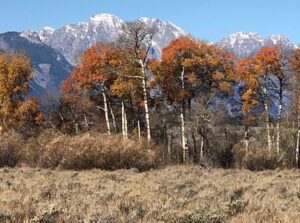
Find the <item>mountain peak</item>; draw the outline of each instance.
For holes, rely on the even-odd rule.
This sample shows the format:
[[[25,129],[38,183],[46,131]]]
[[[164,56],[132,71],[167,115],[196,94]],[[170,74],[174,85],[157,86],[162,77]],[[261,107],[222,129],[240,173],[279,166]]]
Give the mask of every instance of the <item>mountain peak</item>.
[[[112,23],[121,22],[123,21],[119,18],[111,14],[103,13],[101,14],[97,14],[91,17],[90,17],[89,21],[95,23]]]
[[[64,27],[54,30],[48,26],[40,31],[34,32],[30,31],[21,33],[22,36],[33,42],[46,44],[57,50],[65,56],[65,57],[71,64],[76,65],[80,58],[81,53],[83,52],[92,45],[98,43],[107,43],[116,41],[122,33],[123,20],[111,14],[104,13],[102,14],[97,14],[89,18],[88,22],[80,22],[76,24],[65,25]],[[153,49],[152,56],[156,58],[160,57],[162,49],[168,45],[173,40],[182,35],[187,34],[178,27],[171,23],[163,21],[159,19],[142,17],[138,20],[144,21],[147,26],[157,28],[158,31],[153,38],[152,43]]]
[[[159,23],[163,22],[163,21],[157,18],[151,18],[145,17],[141,17],[137,20],[143,21],[145,23],[152,23],[159,22]]]
[[[170,26],[175,29],[182,34],[186,35],[186,32],[184,31],[179,27],[173,23],[169,21],[164,21],[160,19],[156,18],[141,17],[137,20],[143,21],[146,25],[151,26],[162,26],[167,27],[165,26]]]
[[[238,32],[233,34],[232,34],[227,37],[223,38],[217,45],[223,48],[225,48],[233,52],[237,57],[241,58],[248,57],[254,54],[260,50],[262,48],[266,46],[279,45],[283,46],[286,49],[290,49],[294,47],[292,43],[290,42],[288,38],[282,35],[271,35],[270,37],[266,37],[266,38],[261,37],[259,33],[251,32]]]
[[[230,35],[232,37],[247,38],[255,38],[260,37],[260,34],[255,32],[237,32]]]
[[[46,25],[43,29],[44,31],[51,32],[51,33],[55,31],[56,30],[51,27],[47,26]]]

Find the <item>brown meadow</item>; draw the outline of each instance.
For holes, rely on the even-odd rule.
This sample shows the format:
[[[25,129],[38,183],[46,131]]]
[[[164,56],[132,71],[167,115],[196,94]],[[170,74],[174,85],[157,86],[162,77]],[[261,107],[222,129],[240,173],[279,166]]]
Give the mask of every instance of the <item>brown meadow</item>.
[[[93,170],[83,171],[51,170],[35,168],[4,168],[0,170],[0,222],[232,222],[236,223],[273,222],[297,222],[300,218],[300,172],[296,170],[269,171],[253,172],[246,170],[203,169],[198,166],[187,165],[183,166],[173,166],[141,173],[136,169],[111,171]]]

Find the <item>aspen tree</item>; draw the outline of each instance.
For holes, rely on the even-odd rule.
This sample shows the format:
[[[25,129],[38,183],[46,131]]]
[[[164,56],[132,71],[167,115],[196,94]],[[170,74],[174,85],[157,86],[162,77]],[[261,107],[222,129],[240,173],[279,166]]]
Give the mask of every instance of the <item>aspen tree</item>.
[[[140,20],[133,22],[129,22],[124,25],[122,29],[124,34],[119,41],[123,47],[123,50],[128,50],[133,52],[136,62],[140,65],[141,83],[143,91],[143,104],[145,112],[145,116],[147,135],[147,141],[149,142],[151,139],[151,129],[149,111],[149,106],[147,88],[147,68],[149,60],[151,48],[152,48],[152,41],[154,34],[158,31],[155,29],[147,26],[142,20]]]
[[[294,101],[293,106],[296,112],[296,123],[297,128],[296,130],[295,157],[296,166],[300,169],[300,49],[296,49],[293,53],[291,59],[290,58],[289,64],[291,68],[292,73],[294,82],[294,89],[293,87],[294,93],[293,91],[294,97]]]

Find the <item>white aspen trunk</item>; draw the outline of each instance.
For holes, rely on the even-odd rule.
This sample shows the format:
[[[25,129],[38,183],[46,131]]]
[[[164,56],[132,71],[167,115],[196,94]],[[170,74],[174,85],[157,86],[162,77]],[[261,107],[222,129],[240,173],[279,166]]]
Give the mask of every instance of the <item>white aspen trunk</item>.
[[[168,140],[167,144],[168,152],[167,150],[168,154],[168,162],[171,163],[171,159],[172,145],[172,132],[170,131],[168,135],[167,133]]]
[[[111,134],[110,124],[109,120],[108,107],[106,95],[103,91],[102,94],[104,103],[104,107],[105,117],[107,128],[107,133],[110,134]]]
[[[245,127],[244,137],[245,145],[245,149],[247,155],[249,152],[249,129],[248,128],[250,127],[246,126]]]
[[[89,129],[89,125],[88,120],[85,114],[84,116],[84,122],[87,129]]]
[[[183,158],[183,162],[184,164],[187,160],[187,154],[188,150],[186,144],[185,126],[185,122],[184,117],[183,109],[181,106],[181,112],[180,116],[181,120],[181,126],[182,142]]]
[[[64,122],[64,118],[61,112],[59,112],[59,116],[62,122]]]
[[[276,150],[278,154],[280,153],[280,149],[281,133],[281,124],[282,108],[282,101],[280,100],[278,108],[277,126],[276,127],[277,131],[276,132]]]
[[[128,139],[128,127],[127,120],[127,116],[126,111],[124,115],[125,121],[124,119],[125,127],[125,138]]]
[[[110,113],[112,118],[112,122],[114,129],[114,133],[116,133],[117,129],[117,125],[115,120],[115,116],[112,108],[110,105]]]
[[[76,134],[80,133],[79,132],[79,127],[77,122],[75,121],[74,125],[75,127]]]
[[[296,147],[295,151],[296,151],[295,155],[296,165],[299,169],[300,165],[299,164],[300,147],[299,149],[300,145],[300,113],[297,118],[298,125],[297,130],[297,138]]]
[[[142,60],[140,58],[140,64],[142,68],[143,80],[142,78],[143,95],[144,104],[145,114],[146,123],[147,135],[147,141],[150,142],[151,138],[151,129],[150,122],[149,111],[148,102],[147,91],[146,74],[146,69],[144,64]]]
[[[187,144],[185,128],[184,110],[184,105],[182,103],[180,115],[181,123],[181,128],[182,142],[183,158],[183,163],[186,163],[187,161],[188,149],[186,144]],[[182,89],[185,89],[184,81],[184,77],[185,71],[184,67],[183,67],[181,75],[182,87]]]
[[[141,131],[140,126],[140,122],[139,119],[137,124],[138,130],[138,138],[140,142],[141,140]]]
[[[300,144],[299,146],[300,142],[300,130],[299,128],[297,132],[297,136],[296,151],[295,158],[296,162],[296,166],[299,167],[300,167],[299,162],[299,148]]]
[[[122,132],[123,140],[126,140],[125,124],[125,110],[124,103],[122,100],[122,109],[121,107],[122,111]]]
[[[271,153],[272,149],[272,145],[271,132],[269,117],[269,111],[267,103],[265,103],[264,107],[265,105],[266,119],[266,123],[267,133],[267,137],[268,149]]]
[[[272,145],[272,147],[275,142],[276,144],[276,132],[277,132],[273,124],[271,122],[270,125],[270,129],[271,135]],[[275,143],[275,148],[271,147],[276,150],[276,145]]]
[[[264,94],[264,98],[265,96],[263,103],[264,103],[264,107],[266,115],[266,121],[265,119],[266,124],[267,134],[267,139],[268,149],[271,154],[272,150],[272,146],[271,131],[270,125],[269,110],[267,98],[268,96],[268,91],[267,87],[262,87]]]
[[[201,135],[200,149],[200,157],[202,160],[203,156],[204,144],[204,139]]]

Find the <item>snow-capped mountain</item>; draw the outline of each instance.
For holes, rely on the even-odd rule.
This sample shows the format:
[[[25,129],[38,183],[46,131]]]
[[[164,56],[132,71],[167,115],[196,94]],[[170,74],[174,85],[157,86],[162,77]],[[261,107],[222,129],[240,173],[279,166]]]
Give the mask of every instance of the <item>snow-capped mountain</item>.
[[[98,43],[104,43],[116,41],[120,36],[122,32],[121,29],[124,22],[123,20],[115,16],[108,14],[100,14],[92,17],[86,22],[81,22],[77,24],[67,25],[57,30],[47,27],[38,32],[32,31],[26,31],[21,33],[22,36],[36,43],[40,42],[48,45],[62,53],[69,62],[74,65],[78,63],[78,59],[83,51],[84,51],[92,45]],[[162,49],[170,43],[174,39],[181,35],[186,35],[186,33],[178,27],[168,22],[162,21],[158,19],[140,18],[143,21],[148,25],[152,27],[156,27],[158,29],[158,33],[154,36],[153,45],[155,56],[160,57]]]
[[[259,35],[261,34],[250,32],[249,33],[243,32],[237,32],[226,37],[216,44],[220,47],[225,48],[231,51],[239,58],[244,58],[252,55],[259,51],[262,48],[266,46],[276,45],[280,45],[285,48],[290,49],[296,47],[290,42],[288,38],[282,35],[271,35],[270,37],[264,38]]]
[[[158,19],[152,19],[143,17],[143,18],[138,19],[144,22],[147,26],[157,29],[157,33],[154,35],[152,43],[152,47],[156,53],[155,57],[159,59],[162,53],[162,49],[166,47],[170,42],[179,37],[188,34],[185,32],[179,27],[170,22],[163,21]]]
[[[19,33],[8,33],[0,34],[0,50],[17,51],[24,51],[31,57],[35,72],[33,81],[31,94],[40,97],[46,93],[48,89],[58,89],[62,82],[66,79],[73,69],[72,65],[76,65],[80,60],[81,54],[92,45],[98,43],[106,43],[116,41],[122,33],[122,27],[125,22],[121,19],[115,16],[108,14],[99,14],[92,17],[87,21],[68,25],[58,29],[47,27],[39,31],[26,31]],[[293,48],[294,46],[286,37],[278,35],[273,35],[264,39],[258,33],[249,33],[239,32],[226,37],[216,44],[232,51],[239,57],[246,57],[253,54],[263,47],[269,45],[279,44],[287,48]],[[163,21],[158,19],[144,18],[138,18],[150,27],[155,27],[158,31],[153,38],[151,56],[156,58],[160,58],[163,48],[167,46],[171,41],[183,35],[188,35],[185,31],[170,22]]]

